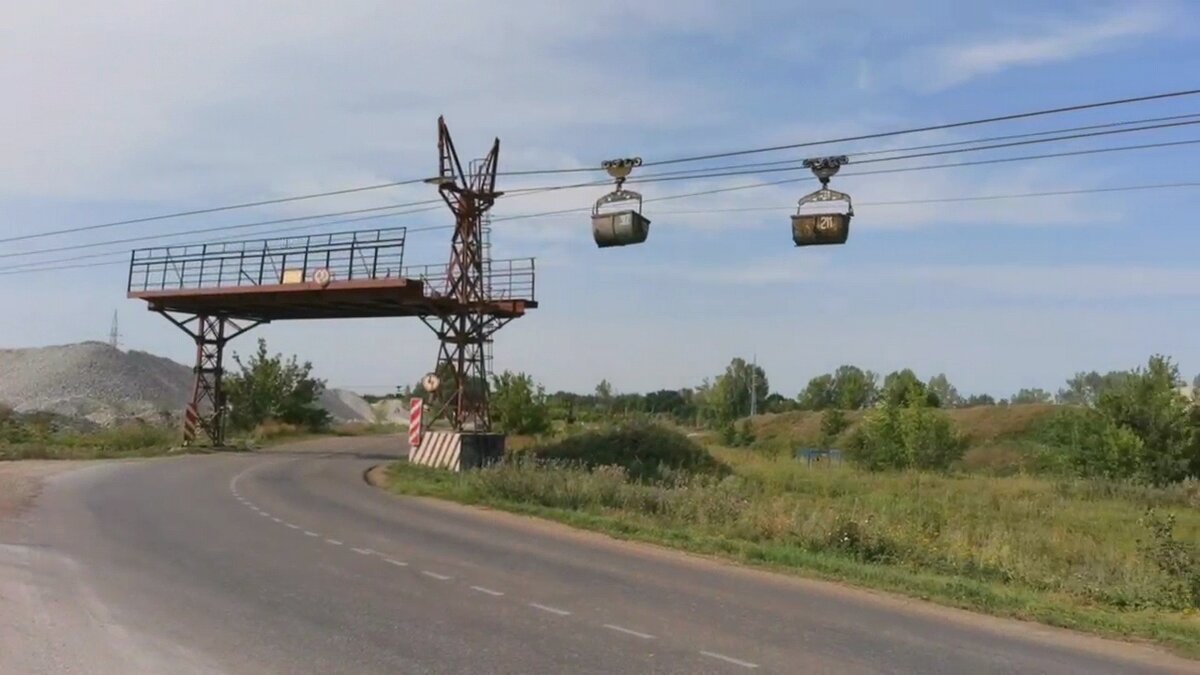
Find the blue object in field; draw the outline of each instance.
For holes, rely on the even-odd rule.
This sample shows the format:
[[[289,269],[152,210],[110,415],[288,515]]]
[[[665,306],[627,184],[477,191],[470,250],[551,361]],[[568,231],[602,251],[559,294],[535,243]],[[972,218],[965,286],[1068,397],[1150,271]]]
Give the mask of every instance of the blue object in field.
[[[795,450],[795,458],[799,460],[803,459],[809,467],[815,462],[819,464],[823,463],[832,465],[835,462],[840,464],[842,461],[842,455],[840,451],[836,449],[800,448]]]

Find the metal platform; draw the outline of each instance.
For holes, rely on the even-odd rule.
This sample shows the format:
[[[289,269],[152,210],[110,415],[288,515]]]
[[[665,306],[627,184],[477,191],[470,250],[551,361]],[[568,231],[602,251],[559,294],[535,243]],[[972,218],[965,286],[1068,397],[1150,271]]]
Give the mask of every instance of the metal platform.
[[[395,228],[293,237],[141,249],[132,252],[128,283],[128,297],[147,301],[150,310],[260,322],[283,320],[384,317],[440,317],[467,311],[506,319],[522,316],[526,310],[536,308],[533,259],[492,260],[487,268],[487,298],[468,306],[446,295],[449,276],[445,265],[403,266],[405,228]]]

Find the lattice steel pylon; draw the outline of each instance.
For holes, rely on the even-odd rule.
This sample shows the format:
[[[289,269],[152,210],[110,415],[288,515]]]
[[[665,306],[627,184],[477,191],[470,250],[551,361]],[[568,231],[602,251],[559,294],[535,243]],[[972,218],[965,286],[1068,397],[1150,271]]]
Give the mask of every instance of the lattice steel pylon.
[[[235,321],[224,317],[197,315],[184,319],[179,319],[165,312],[160,313],[194,339],[196,346],[196,360],[194,368],[194,381],[191,399],[185,409],[183,444],[188,447],[194,444],[198,431],[203,432],[212,447],[224,447],[225,439],[227,406],[223,386],[224,367],[223,363],[225,347],[229,341],[257,326],[259,322],[249,321]]]
[[[488,155],[469,173],[464,171],[444,119],[438,118],[439,175],[429,181],[437,185],[440,194],[455,216],[455,225],[444,290],[445,296],[456,301],[454,313],[423,319],[439,338],[440,346],[435,372],[450,379],[441,383],[441,390],[429,421],[440,419],[447,420],[455,431],[487,432],[491,429],[488,399],[489,373],[488,344],[493,333],[510,320],[488,313],[490,297],[486,256],[482,226],[483,217],[501,194],[495,189],[499,142],[496,138]]]

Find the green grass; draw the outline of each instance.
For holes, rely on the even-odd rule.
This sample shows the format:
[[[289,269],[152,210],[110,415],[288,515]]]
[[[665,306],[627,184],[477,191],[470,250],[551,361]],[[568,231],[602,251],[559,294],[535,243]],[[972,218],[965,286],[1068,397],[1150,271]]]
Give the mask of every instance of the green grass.
[[[1158,642],[1190,656],[1200,656],[1200,621],[1192,597],[1181,591],[1183,581],[1162,572],[1141,543],[1149,539],[1151,530],[1140,522],[1149,508],[1176,515],[1175,540],[1200,542],[1200,485],[1194,483],[1165,488],[1028,477],[948,476],[917,473],[870,474],[843,467],[809,468],[800,463],[743,451],[717,451],[718,458],[735,470],[732,477],[676,475],[661,483],[638,483],[616,468],[594,470],[515,463],[481,471],[453,474],[400,463],[389,468],[390,488],[398,493],[424,495],[489,506],[550,519],[628,539],[645,541],[756,565],[906,594],[948,605],[1103,634]]]
[[[12,431],[0,440],[0,460],[49,459],[104,459],[161,456],[169,453],[179,444],[178,431],[151,425],[130,425],[87,433],[69,432],[49,432],[32,430]]]
[[[1008,406],[983,406],[959,409],[948,409],[944,411],[953,423],[956,430],[962,434],[971,448],[1031,440],[1042,423],[1063,407],[1049,404],[1023,404]],[[796,447],[817,447],[821,442],[821,412],[799,411],[785,413],[761,415],[754,418],[753,427],[756,438],[755,448],[771,454],[790,454]],[[856,431],[865,411],[845,411],[849,426],[840,436],[841,440],[847,438]]]

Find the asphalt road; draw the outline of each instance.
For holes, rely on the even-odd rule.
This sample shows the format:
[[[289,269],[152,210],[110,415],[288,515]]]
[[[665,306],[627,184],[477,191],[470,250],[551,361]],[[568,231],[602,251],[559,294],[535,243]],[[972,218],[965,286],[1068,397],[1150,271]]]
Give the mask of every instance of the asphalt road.
[[[0,524],[0,673],[744,673],[1200,673],[1198,665],[1146,647],[965,613],[828,584],[763,573],[569,530],[553,524],[430,501],[396,498],[364,484],[364,471],[402,452],[396,439],[346,439],[303,444],[283,451],[90,465],[50,477],[31,509]]]

